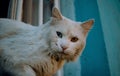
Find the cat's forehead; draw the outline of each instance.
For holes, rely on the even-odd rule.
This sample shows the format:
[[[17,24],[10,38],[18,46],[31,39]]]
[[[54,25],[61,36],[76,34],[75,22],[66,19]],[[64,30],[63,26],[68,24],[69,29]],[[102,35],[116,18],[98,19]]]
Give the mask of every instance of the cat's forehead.
[[[82,29],[80,25],[80,21],[79,23],[66,18],[62,19],[64,20],[61,20],[56,23],[56,27],[59,28],[65,29],[69,31],[69,30],[73,31],[72,30],[76,31],[80,31],[80,29]]]

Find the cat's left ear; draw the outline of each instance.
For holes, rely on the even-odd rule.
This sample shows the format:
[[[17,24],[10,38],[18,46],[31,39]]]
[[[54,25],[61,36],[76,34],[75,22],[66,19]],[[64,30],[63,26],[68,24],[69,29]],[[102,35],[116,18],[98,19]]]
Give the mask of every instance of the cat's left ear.
[[[94,19],[89,19],[91,20],[88,20],[82,23],[81,25],[83,29],[84,34],[86,35],[92,27],[94,23]]]
[[[53,17],[59,20],[62,20],[62,15],[60,11],[55,7],[53,7],[52,12],[52,17]]]

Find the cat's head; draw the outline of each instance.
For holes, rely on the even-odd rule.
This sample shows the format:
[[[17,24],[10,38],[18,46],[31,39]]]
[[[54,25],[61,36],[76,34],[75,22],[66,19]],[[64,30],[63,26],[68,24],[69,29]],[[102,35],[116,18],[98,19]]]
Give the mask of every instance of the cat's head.
[[[57,8],[53,8],[52,15],[53,16],[51,22],[50,21],[51,31],[49,36],[50,40],[50,46],[52,50],[53,51],[58,53],[55,54],[61,56],[59,57],[65,59],[69,61],[75,60],[81,53],[83,49],[85,46],[86,42],[86,38],[88,33],[92,26],[94,22],[94,20],[91,20],[93,19],[83,22],[76,22],[64,17],[64,15],[63,17]]]

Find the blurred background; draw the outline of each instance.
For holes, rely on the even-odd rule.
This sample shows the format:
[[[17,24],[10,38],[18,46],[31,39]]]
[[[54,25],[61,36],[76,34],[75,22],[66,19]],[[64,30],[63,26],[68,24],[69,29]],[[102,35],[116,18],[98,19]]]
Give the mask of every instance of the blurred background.
[[[67,16],[66,17],[76,21],[83,21],[93,18],[91,19],[95,19],[94,27],[93,27],[88,36],[87,41],[86,48],[85,48],[83,53],[80,57],[76,62],[72,62],[65,64],[65,66],[54,76],[120,76],[120,0],[0,0],[0,18],[8,18],[17,20],[34,25],[35,26],[40,25],[48,21],[51,15],[51,11],[53,6],[55,6],[62,12],[63,16]]]

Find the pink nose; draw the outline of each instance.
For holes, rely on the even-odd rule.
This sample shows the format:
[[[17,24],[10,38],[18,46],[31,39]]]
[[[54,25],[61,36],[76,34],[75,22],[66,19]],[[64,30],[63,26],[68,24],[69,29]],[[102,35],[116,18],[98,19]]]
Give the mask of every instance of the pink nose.
[[[62,46],[62,50],[64,51],[69,47],[64,46]]]

